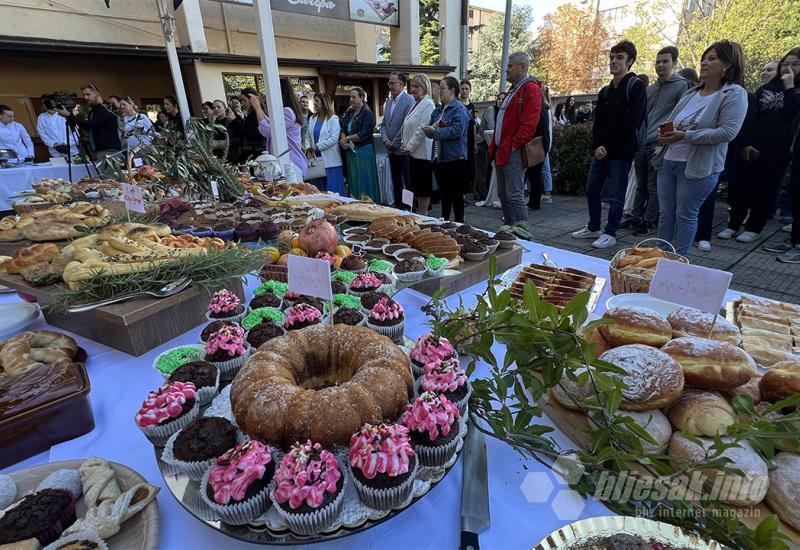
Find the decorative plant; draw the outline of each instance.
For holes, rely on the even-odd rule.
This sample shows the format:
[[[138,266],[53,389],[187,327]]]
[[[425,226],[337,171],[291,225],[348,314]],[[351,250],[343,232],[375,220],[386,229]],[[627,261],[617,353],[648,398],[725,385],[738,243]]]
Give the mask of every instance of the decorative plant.
[[[590,124],[582,124],[578,125],[571,125],[555,130],[553,139],[554,143],[551,150],[554,174],[554,191],[559,194],[580,195],[585,193],[586,180],[591,162],[591,154],[592,128]]]
[[[444,291],[439,291],[425,309],[432,317],[434,331],[445,337],[471,357],[467,372],[472,375],[478,360],[488,364],[490,378],[472,378],[473,390],[469,405],[473,421],[478,429],[509,444],[522,455],[552,468],[558,468],[566,455],[579,468],[577,476],[568,479],[572,488],[584,496],[596,494],[601,477],[627,472],[676,480],[704,470],[715,469],[730,475],[741,475],[729,466],[723,452],[747,440],[768,463],[778,449],[800,445],[800,414],[795,409],[800,402],[800,395],[774,405],[763,411],[756,410],[750,397],[737,396],[732,406],[744,421],[731,426],[725,439],[716,437],[702,461],[695,463],[646,452],[641,442],[655,443],[651,436],[619,408],[626,385],[612,374],[624,372],[617,367],[598,359],[579,331],[592,329],[609,321],[599,320],[584,325],[588,317],[588,293],[579,294],[561,311],[539,297],[535,285],[528,280],[522,301],[512,298],[508,290],[499,288],[496,279],[496,261],[493,256],[490,260],[490,275],[486,291],[477,297],[477,306],[467,311],[462,302],[454,309],[441,299]],[[754,531],[739,521],[734,509],[720,502],[707,500],[655,499],[649,497],[635,501],[603,503],[619,514],[640,515],[676,524],[735,548],[787,548],[786,537],[777,530],[778,516],[767,516]],[[549,435],[554,429],[536,421],[544,412],[541,404],[550,390],[560,384],[564,377],[590,389],[588,397],[579,399],[593,428],[586,433],[592,444],[585,447],[561,448]],[[506,349],[500,362],[492,349],[499,344]],[[789,406],[795,412],[776,417]],[[696,437],[683,433],[697,443]]]

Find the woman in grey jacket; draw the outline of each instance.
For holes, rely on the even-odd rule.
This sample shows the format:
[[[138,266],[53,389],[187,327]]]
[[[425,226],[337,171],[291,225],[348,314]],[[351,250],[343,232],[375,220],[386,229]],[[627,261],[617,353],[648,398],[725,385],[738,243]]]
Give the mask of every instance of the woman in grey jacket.
[[[744,66],[742,49],[738,43],[723,40],[708,46],[701,59],[700,85],[687,91],[680,100],[659,133],[658,140],[663,147],[658,153],[656,165],[660,161],[658,172],[658,193],[660,208],[659,237],[673,244],[678,254],[686,255],[693,241],[697,227],[699,210],[704,201],[713,190],[724,166],[728,143],[736,137],[743,122],[747,109],[747,92],[741,85]]]

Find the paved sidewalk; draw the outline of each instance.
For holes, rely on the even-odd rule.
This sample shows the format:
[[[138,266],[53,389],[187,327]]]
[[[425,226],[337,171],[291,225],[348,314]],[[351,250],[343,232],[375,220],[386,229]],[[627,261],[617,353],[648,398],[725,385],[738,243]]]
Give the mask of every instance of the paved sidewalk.
[[[775,259],[776,255],[762,251],[762,245],[766,242],[781,242],[790,236],[780,230],[784,224],[771,219],[757,242],[746,244],[712,238],[712,251],[703,253],[693,248],[689,255],[690,263],[733,272],[732,288],[757,295],[793,303],[800,303],[800,265],[782,264]],[[553,204],[543,204],[540,211],[529,210],[529,221],[535,241],[552,246],[610,260],[619,249],[636,245],[642,238],[633,236],[630,231],[619,230],[617,237],[618,246],[601,250],[592,249],[590,240],[578,240],[570,237],[571,232],[584,226],[588,222],[585,197],[563,196],[553,196]],[[469,205],[465,210],[466,222],[479,228],[496,231],[502,223],[502,212],[498,209]],[[714,235],[725,227],[728,218],[727,205],[718,200],[714,220]],[[440,205],[433,205],[432,216],[440,216]],[[603,222],[606,220],[607,209],[603,208]]]

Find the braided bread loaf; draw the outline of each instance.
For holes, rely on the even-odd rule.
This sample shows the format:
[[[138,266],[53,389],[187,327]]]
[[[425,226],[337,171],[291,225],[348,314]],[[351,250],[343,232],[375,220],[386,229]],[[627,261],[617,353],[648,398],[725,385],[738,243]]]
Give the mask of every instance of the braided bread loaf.
[[[18,375],[43,366],[47,364],[64,363],[71,363],[77,352],[78,346],[74,339],[64,334],[47,330],[33,330],[20,333],[7,340],[0,350],[0,361],[5,375]]]

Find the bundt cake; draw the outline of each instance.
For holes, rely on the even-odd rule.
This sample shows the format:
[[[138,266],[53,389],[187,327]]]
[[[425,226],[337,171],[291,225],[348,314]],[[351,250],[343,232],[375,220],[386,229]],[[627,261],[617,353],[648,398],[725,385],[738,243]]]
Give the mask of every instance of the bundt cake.
[[[261,346],[234,378],[230,394],[233,411],[238,425],[251,437],[285,448],[299,441],[313,440],[330,449],[333,445],[347,445],[352,434],[357,432],[365,424],[397,419],[409,399],[413,382],[409,360],[403,351],[389,339],[367,328],[342,325],[314,325],[270,340]]]

